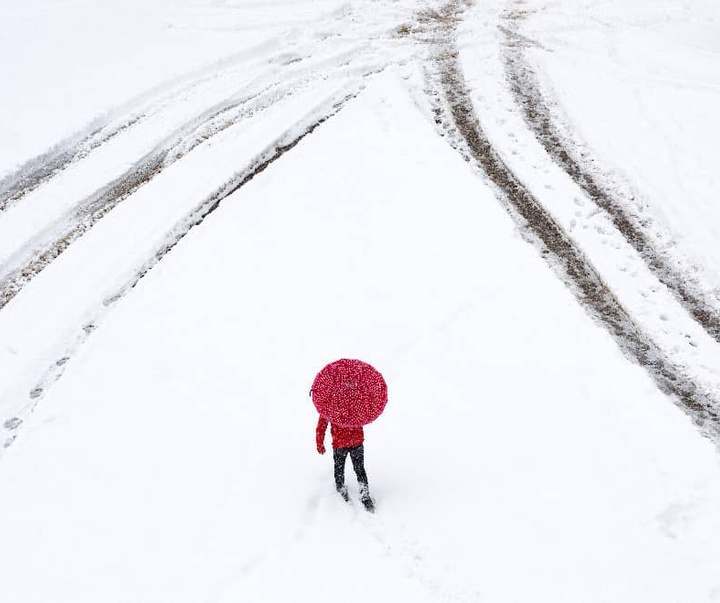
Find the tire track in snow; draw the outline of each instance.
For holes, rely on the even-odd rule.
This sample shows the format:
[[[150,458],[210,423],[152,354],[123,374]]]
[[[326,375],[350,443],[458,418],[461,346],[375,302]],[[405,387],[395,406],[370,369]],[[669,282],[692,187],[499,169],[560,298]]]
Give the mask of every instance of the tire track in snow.
[[[143,93],[102,117],[96,119],[78,133],[59,142],[46,152],[27,161],[0,180],[0,213],[14,204],[115,137],[163,110],[179,96],[225,73],[230,74],[251,57],[264,50],[271,44],[263,43],[251,49],[240,52],[215,62],[210,65],[180,76]],[[268,58],[268,63],[279,62],[288,52],[282,52],[279,56]]]
[[[229,103],[225,102],[208,110],[202,115],[179,128],[117,178],[73,207],[62,217],[34,239],[33,243],[16,253],[11,259],[13,267],[0,276],[0,310],[12,300],[18,292],[73,243],[124,200],[175,162],[181,159],[195,148],[238,121],[262,111],[292,92],[291,90],[277,93],[271,90],[256,100],[259,95],[251,95]]]
[[[370,25],[383,27],[379,36],[367,30],[367,24],[354,18],[354,13],[345,11],[339,22],[336,15],[331,20],[340,24],[337,35],[327,34],[327,23],[323,20],[321,33],[303,31],[298,34],[300,40],[311,39],[309,43],[285,45],[269,59],[250,53],[250,59],[263,74],[256,79],[277,87],[288,83],[288,73],[304,72],[308,82],[328,82],[338,75],[353,82],[357,91],[334,103],[328,113],[308,126],[302,135],[286,137],[232,180],[232,186],[228,185],[206,200],[200,208],[180,221],[167,238],[167,242],[115,294],[109,295],[86,315],[90,318],[69,328],[70,336],[45,358],[58,358],[54,361],[43,360],[44,370],[33,369],[38,379],[24,377],[11,386],[13,393],[7,400],[12,404],[0,429],[6,429],[7,439],[0,437],[0,446],[12,443],[24,419],[44,395],[50,385],[61,376],[69,359],[95,329],[98,321],[112,305],[121,298],[194,226],[203,221],[206,215],[214,211],[223,199],[261,172],[337,111],[364,87],[364,79],[383,70],[389,64],[403,57],[394,54],[389,57],[387,44],[377,45],[381,41],[390,42],[383,22],[375,20]],[[116,199],[124,200],[137,188],[152,181],[162,168],[163,152],[149,160],[135,163],[139,173],[130,174],[131,170],[88,197],[100,202],[87,204],[103,213],[98,219],[109,212]],[[70,242],[62,237],[36,267],[42,269],[67,248]],[[37,274],[37,270],[18,270],[14,274],[21,285]],[[48,170],[43,184],[64,169],[73,165],[73,160],[57,166],[56,171]],[[88,232],[88,228],[74,224],[79,228],[70,235],[73,241]],[[248,66],[236,58],[221,62],[236,67]],[[274,42],[262,45],[276,50],[279,45]],[[8,291],[12,297],[17,293],[8,281]],[[167,95],[167,104],[172,107],[173,97],[172,93]],[[155,95],[149,94],[151,107],[155,107]],[[65,215],[77,221],[77,211]],[[103,211],[99,197],[108,201]],[[274,79],[267,76],[267,70],[274,70]],[[208,78],[220,76],[211,69]],[[58,152],[70,150],[61,144]],[[167,91],[167,85],[157,87],[163,92]],[[190,152],[182,143],[177,148]],[[193,90],[192,82],[183,89]],[[247,59],[247,52],[237,55]],[[233,125],[233,120],[228,120],[227,127]],[[172,149],[165,157],[172,158]],[[266,90],[269,99],[271,93],[268,86]],[[297,126],[305,123],[304,117]],[[358,65],[358,57],[364,58]],[[35,169],[36,165],[24,166]]]
[[[27,417],[41,400],[48,388],[62,376],[68,362],[96,329],[115,304],[131,291],[146,274],[154,267],[195,227],[203,223],[208,216],[218,209],[223,201],[269,167],[342,109],[346,103],[357,96],[365,86],[363,77],[349,89],[345,88],[319,107],[308,117],[297,123],[263,151],[249,164],[234,174],[226,183],[196,205],[194,209],[178,220],[173,228],[165,235],[164,240],[144,263],[138,266],[131,276],[117,288],[115,293],[107,297],[88,314],[92,317],[79,327],[76,337],[68,343],[60,357],[46,369],[28,393],[26,403],[10,417],[5,420],[2,429],[5,433],[1,447],[7,449],[15,440],[19,430]]]
[[[249,64],[285,67],[305,62],[321,47],[342,39],[352,39],[364,25],[356,19],[353,9],[338,13],[334,11],[321,17],[315,32],[319,37],[319,46],[309,45],[301,40],[313,36],[305,29],[294,31],[285,39],[270,39],[155,86],[95,119],[80,131],[59,142],[47,151],[25,162],[12,172],[0,178],[0,214],[20,200],[118,135],[161,111],[178,97],[219,77],[231,77],[239,72],[246,70]],[[336,31],[336,39],[327,32]]]
[[[84,158],[91,152],[141,121],[146,115],[139,114],[128,116],[125,121],[116,124],[106,123],[92,127],[89,133],[77,135],[60,143],[45,153],[28,161],[14,172],[0,180],[0,212],[7,209],[26,195],[35,190],[73,164]]]
[[[525,238],[534,245],[591,316],[598,320],[613,337],[626,356],[647,370],[659,388],[690,416],[706,435],[717,441],[720,436],[720,417],[718,402],[713,394],[695,383],[680,367],[673,363],[643,331],[604,282],[588,259],[543,206],[513,173],[489,141],[475,112],[460,64],[455,38],[455,30],[471,0],[455,0],[438,9],[421,12],[417,19],[420,36],[434,47],[430,64],[426,69],[426,76],[434,97],[435,123],[445,132],[455,147],[478,166],[495,188],[496,194],[518,225]]]
[[[328,72],[321,69],[305,69],[291,77],[278,78],[259,92],[252,83],[247,89],[211,107],[170,134],[120,176],[71,208],[57,221],[35,236],[32,242],[14,254],[0,269],[0,310],[16,296],[24,287],[72,244],[123,201],[171,165],[180,160],[197,147],[236,123],[260,113],[315,81],[353,70],[352,66],[345,65],[339,68],[335,67]],[[341,64],[352,56],[346,52],[324,59]]]
[[[647,219],[634,212],[631,205],[632,195],[624,195],[618,192],[618,187],[605,182],[588,168],[588,162],[596,163],[587,157],[579,158],[575,150],[584,146],[571,139],[572,133],[558,124],[537,76],[527,58],[526,49],[536,45],[519,32],[519,23],[530,13],[520,7],[521,2],[515,0],[513,8],[507,9],[503,15],[506,26],[500,28],[505,38],[502,56],[506,75],[515,102],[521,111],[525,122],[547,153],[585,193],[593,203],[607,214],[615,227],[635,250],[658,280],[670,291],[685,309],[713,339],[720,343],[720,308],[717,300],[702,291],[702,287],[692,275],[690,266],[678,266],[680,260],[666,250],[661,250],[655,242],[665,233],[653,232]]]

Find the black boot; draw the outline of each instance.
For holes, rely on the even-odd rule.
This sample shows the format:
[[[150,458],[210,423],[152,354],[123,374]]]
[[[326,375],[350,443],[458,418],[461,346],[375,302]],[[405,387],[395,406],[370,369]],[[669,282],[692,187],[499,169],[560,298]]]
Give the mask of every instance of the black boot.
[[[370,512],[375,512],[375,504],[369,493],[369,488],[367,483],[360,483],[360,499],[366,510]]]

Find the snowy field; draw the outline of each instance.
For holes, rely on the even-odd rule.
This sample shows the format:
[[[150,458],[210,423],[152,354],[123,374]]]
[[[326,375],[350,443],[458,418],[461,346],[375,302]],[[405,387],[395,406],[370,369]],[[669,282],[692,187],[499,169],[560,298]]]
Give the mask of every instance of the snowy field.
[[[720,214],[717,140],[720,136],[720,9],[713,0],[497,0],[437,3],[411,0],[130,0],[109,2],[29,0],[3,9],[0,61],[0,547],[0,601],[16,603],[236,603],[250,601],[674,602],[720,602]],[[317,370],[337,358],[361,358],[383,372],[391,395],[385,414],[366,429],[366,464],[377,513],[363,511],[349,466],[350,506],[334,493],[331,458],[315,453],[316,412],[307,393]]]

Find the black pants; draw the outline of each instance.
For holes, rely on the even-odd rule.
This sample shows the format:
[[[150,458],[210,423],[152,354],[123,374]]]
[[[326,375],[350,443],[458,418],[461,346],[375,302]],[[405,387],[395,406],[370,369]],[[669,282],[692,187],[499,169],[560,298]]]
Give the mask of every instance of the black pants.
[[[345,481],[344,476],[345,470],[346,458],[349,454],[359,483],[361,488],[367,490],[368,484],[368,480],[364,465],[364,446],[361,444],[358,446],[347,448],[339,448],[333,449],[334,465],[334,474],[336,486],[339,491],[344,485]]]

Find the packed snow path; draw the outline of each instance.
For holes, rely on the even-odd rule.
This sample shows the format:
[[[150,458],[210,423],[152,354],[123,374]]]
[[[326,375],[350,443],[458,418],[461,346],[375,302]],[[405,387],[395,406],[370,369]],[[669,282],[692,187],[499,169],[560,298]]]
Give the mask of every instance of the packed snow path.
[[[3,279],[1,404],[7,449],[0,472],[0,531],[8,544],[0,550],[4,594],[15,600],[334,600],[341,591],[345,600],[712,600],[717,593],[720,482],[716,452],[669,401],[674,401],[712,438],[717,437],[718,342],[671,282],[685,283],[680,260],[659,270],[605,209],[547,146],[522,100],[543,92],[516,86],[527,58],[512,53],[520,33],[508,24],[517,3],[410,5],[374,2],[370,12],[347,6],[320,17],[295,45],[264,44],[157,90],[4,178],[0,219]],[[381,421],[368,429],[368,468],[380,513],[372,519],[334,499],[328,460],[313,454],[313,411],[303,394],[318,367],[342,355],[366,358],[386,373],[392,401]],[[711,278],[700,272],[686,282],[711,291]],[[351,568],[370,577],[359,585]]]

